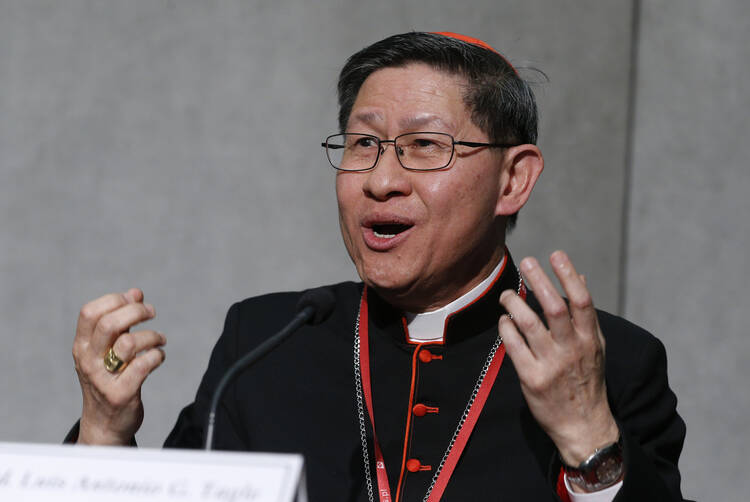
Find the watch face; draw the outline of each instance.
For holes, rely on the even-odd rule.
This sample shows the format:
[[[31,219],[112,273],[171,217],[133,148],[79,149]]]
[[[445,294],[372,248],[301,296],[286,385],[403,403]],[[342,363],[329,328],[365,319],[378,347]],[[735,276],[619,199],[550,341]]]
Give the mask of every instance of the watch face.
[[[620,478],[623,472],[622,452],[620,443],[615,443],[597,451],[577,468],[566,467],[566,473],[569,480],[587,491],[597,491],[608,487],[616,483]]]
[[[613,484],[619,478],[622,471],[621,459],[611,456],[604,459],[602,463],[595,469],[596,477],[598,478],[598,482],[605,485]]]

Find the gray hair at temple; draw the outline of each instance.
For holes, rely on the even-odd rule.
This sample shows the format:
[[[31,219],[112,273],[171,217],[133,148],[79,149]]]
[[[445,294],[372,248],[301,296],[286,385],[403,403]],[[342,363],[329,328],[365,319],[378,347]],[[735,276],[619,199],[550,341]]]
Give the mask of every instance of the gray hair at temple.
[[[388,37],[361,50],[350,57],[340,72],[338,83],[339,112],[338,117],[340,131],[345,132],[349,117],[360,88],[369,75],[380,69],[390,67],[400,67],[413,63],[424,63],[440,71],[464,77],[468,83],[464,96],[464,103],[471,112],[471,119],[488,137],[492,143],[535,144],[537,139],[538,116],[536,102],[530,86],[500,54],[491,49],[442,34],[422,32],[409,32]],[[508,216],[507,225],[509,229],[515,225],[517,214]]]

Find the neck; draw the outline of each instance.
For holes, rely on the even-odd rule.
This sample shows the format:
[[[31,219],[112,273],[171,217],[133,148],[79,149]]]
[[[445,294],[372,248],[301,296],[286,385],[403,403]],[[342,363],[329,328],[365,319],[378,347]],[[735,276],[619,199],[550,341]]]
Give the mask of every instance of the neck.
[[[447,277],[435,277],[427,284],[420,288],[410,288],[405,291],[384,291],[378,288],[372,288],[377,291],[378,295],[391,305],[403,311],[416,314],[434,311],[442,308],[471,291],[490,275],[506,255],[505,247],[501,245],[494,247],[491,255],[483,257],[473,256],[466,257],[462,262],[466,266],[454,268],[446,273]],[[470,270],[460,270],[468,268],[472,263],[485,263],[481,267]]]

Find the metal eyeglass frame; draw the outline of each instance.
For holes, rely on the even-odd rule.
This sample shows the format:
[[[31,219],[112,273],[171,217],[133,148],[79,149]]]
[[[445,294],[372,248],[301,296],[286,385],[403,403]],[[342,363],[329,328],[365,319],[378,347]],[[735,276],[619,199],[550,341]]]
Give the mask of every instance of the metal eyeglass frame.
[[[455,145],[459,145],[474,148],[482,147],[499,148],[507,148],[519,145],[518,144],[473,142],[467,141],[456,141],[452,135],[445,133],[429,131],[419,131],[401,134],[389,140],[384,140],[374,135],[365,133],[341,133],[329,135],[321,145],[326,151],[327,158],[332,167],[337,170],[347,172],[363,172],[372,170],[376,167],[380,157],[385,151],[383,144],[393,143],[395,151],[397,140],[405,136],[423,134],[430,134],[444,136],[450,138],[452,144],[452,148],[450,157],[445,165],[439,167],[424,169],[411,168],[404,165],[398,152],[396,150],[396,157],[400,165],[406,170],[419,172],[434,171],[444,169],[451,164],[455,151]],[[328,153],[328,149],[340,149],[346,147],[343,145],[330,145],[328,141],[332,138],[346,135],[354,135],[366,137],[374,139],[377,143],[378,151],[377,155],[372,166],[361,169],[343,169],[334,165]]]

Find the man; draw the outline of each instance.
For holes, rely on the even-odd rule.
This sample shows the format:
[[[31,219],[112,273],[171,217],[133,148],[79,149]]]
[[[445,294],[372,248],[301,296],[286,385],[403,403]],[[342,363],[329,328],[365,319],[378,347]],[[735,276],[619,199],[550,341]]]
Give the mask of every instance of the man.
[[[549,260],[567,298],[566,302],[534,259],[523,259],[519,274],[504,244],[506,231],[529,197],[544,164],[536,142],[536,107],[532,92],[507,61],[484,42],[451,33],[411,33],[389,37],[350,57],[339,77],[340,132],[322,143],[336,173],[336,189],[343,240],[363,282],[329,285],[337,303],[331,318],[316,327],[307,327],[244,375],[228,391],[219,414],[215,444],[222,449],[302,452],[306,457],[311,500],[580,500],[681,500],[677,462],[686,431],[667,383],[664,348],[654,337],[621,319],[595,311],[584,280],[563,252],[555,252]],[[99,298],[82,309],[73,350],[84,395],[78,442],[130,445],[143,417],[139,386],[163,360],[164,336],[153,331],[126,331],[155,314],[138,289]],[[165,446],[200,447],[208,404],[215,385],[227,367],[291,318],[300,293],[280,293],[242,301],[231,308],[194,403],[183,410]]]

